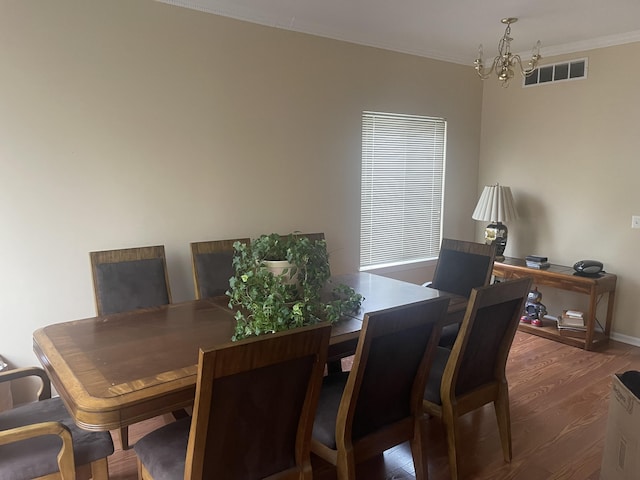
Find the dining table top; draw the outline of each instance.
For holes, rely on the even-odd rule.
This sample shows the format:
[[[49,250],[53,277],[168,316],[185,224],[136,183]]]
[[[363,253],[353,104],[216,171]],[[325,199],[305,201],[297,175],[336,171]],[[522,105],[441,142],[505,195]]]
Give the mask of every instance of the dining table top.
[[[34,351],[78,426],[90,430],[111,430],[190,406],[194,401],[199,349],[230,343],[235,327],[234,312],[228,306],[228,297],[224,297],[188,301],[163,306],[52,324],[36,330],[33,335]],[[333,325],[328,358],[347,352],[346,345],[356,345],[365,313],[445,296],[450,298],[448,314],[457,319],[466,307],[466,298],[418,285],[368,273],[358,273],[333,276],[329,283],[349,285],[364,297],[360,310]]]

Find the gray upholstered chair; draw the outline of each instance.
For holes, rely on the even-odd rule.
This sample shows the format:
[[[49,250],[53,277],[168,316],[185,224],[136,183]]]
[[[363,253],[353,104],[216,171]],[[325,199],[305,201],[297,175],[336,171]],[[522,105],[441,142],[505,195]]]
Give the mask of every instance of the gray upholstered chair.
[[[242,480],[273,479],[310,480],[312,476],[310,456],[310,437],[331,331],[330,324],[312,326],[260,336],[200,351],[193,419],[183,419],[151,432],[136,443],[134,447],[138,460],[140,479],[172,480],[195,479],[225,479]]]
[[[97,314],[102,315],[124,312],[142,308],[152,307],[171,303],[171,297],[165,255],[164,246],[152,246],[114,250],[90,252],[90,256]]]
[[[237,241],[247,244],[251,242],[249,238],[232,239],[196,242],[190,244],[191,248],[192,266],[196,299],[208,298],[223,295],[229,288],[229,278],[235,274],[232,263],[234,252],[233,244]],[[308,234],[296,233],[293,235],[307,237],[310,241],[324,240],[324,233],[314,233]]]
[[[315,242],[321,240],[325,240],[325,237],[324,232],[310,233],[306,233],[294,232],[294,236],[300,237],[304,237],[308,238],[311,242]]]
[[[449,298],[441,298],[365,314],[351,372],[329,374],[324,378],[314,425],[311,447],[313,453],[336,466],[338,480],[356,479],[356,464],[405,441],[410,440],[417,480],[427,479],[427,465],[423,458],[423,449],[420,424],[423,420],[422,401],[426,380],[437,344],[443,319],[449,303]]]
[[[90,252],[90,257],[96,308],[98,315],[109,315],[143,308],[154,307],[171,303],[171,297],[164,246],[149,246],[123,249]],[[120,432],[120,439],[123,451],[129,448],[127,427],[121,427]]]
[[[469,298],[472,288],[488,285],[491,279],[496,250],[496,244],[484,244],[444,238],[442,241],[439,255],[434,274],[433,280],[423,285]],[[460,323],[455,322],[444,326],[440,341],[440,346],[452,347],[459,330]],[[459,320],[462,321],[462,313]]]
[[[457,480],[460,454],[457,418],[489,403],[494,404],[505,462],[510,462],[512,453],[508,385],[505,373],[507,359],[532,280],[528,278],[498,283],[494,285],[473,289],[458,336],[452,349],[438,347],[425,391],[423,406],[426,413],[441,418],[447,431],[449,461],[452,480]]]
[[[190,244],[191,248],[192,266],[196,299],[208,298],[223,295],[229,289],[229,278],[234,275],[234,271],[232,263],[234,252],[233,244],[237,241],[246,244],[250,242],[250,238],[233,239],[212,241],[194,242]]]
[[[62,479],[67,480],[75,479],[77,470],[88,469],[93,480],[108,480],[107,457],[114,452],[113,443],[109,432],[90,432],[77,427],[59,397],[51,398],[51,388],[49,379],[43,369],[30,367],[0,372],[0,383],[31,376],[39,376],[43,384],[38,395],[39,401],[25,404],[0,413],[0,478],[4,480],[28,480],[46,476],[46,480]]]

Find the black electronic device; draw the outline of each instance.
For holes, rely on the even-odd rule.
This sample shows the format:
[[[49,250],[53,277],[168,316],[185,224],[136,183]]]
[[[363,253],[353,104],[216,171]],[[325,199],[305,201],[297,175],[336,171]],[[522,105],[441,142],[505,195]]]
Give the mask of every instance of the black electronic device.
[[[598,276],[603,270],[603,263],[595,260],[581,260],[576,262],[573,267],[577,274],[587,276]]]

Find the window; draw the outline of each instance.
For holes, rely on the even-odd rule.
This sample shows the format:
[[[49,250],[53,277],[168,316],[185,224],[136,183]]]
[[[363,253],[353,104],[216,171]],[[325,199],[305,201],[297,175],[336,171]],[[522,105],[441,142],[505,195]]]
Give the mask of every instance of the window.
[[[360,269],[364,270],[421,261],[437,257],[441,241],[442,208],[443,198],[446,131],[446,121],[441,118],[371,112],[363,112],[362,153],[360,259]]]

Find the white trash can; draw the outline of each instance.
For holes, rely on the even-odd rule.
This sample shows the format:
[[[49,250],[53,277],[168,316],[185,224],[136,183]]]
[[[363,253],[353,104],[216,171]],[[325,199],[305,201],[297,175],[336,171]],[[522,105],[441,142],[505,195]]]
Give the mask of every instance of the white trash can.
[[[604,450],[600,476],[600,480],[640,480],[640,372],[631,370],[620,374],[613,375]]]

